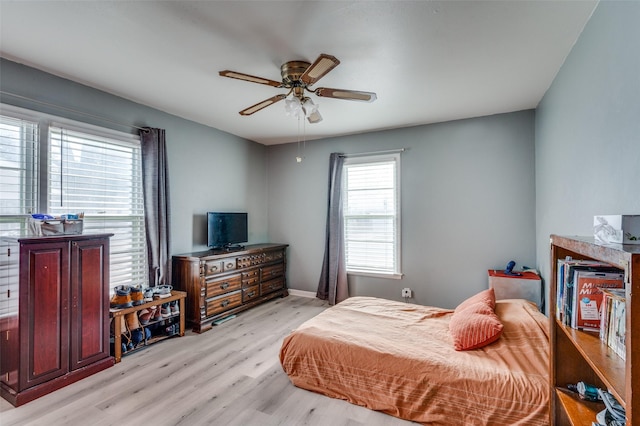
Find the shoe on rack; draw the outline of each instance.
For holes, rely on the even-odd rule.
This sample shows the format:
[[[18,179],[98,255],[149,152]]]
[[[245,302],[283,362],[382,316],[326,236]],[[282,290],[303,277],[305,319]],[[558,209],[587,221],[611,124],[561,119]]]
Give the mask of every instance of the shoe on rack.
[[[133,305],[136,306],[144,304],[144,295],[142,287],[138,285],[135,285],[130,287],[131,291],[130,296],[131,294],[131,300]]]
[[[141,327],[139,322],[137,313],[136,312],[132,312],[127,314],[126,313],[125,317],[127,325],[129,331],[133,331],[140,328]]]
[[[151,318],[152,321],[157,321],[162,319],[162,317],[161,310],[159,306],[155,306],[151,307],[153,314]]]
[[[150,287],[149,287],[144,290],[143,297],[144,302],[148,302],[153,301],[154,295],[154,289]]]
[[[174,325],[172,324],[170,325],[165,326],[164,333],[167,336],[172,336],[174,333]]]
[[[135,329],[137,330],[133,330],[131,334],[132,334],[131,340],[134,347],[137,347],[144,339],[145,334],[144,333],[142,329]]]
[[[170,306],[171,314],[174,315],[178,315],[180,312],[179,307],[179,303],[177,300],[173,300],[175,301],[170,302]]]
[[[167,318],[171,316],[171,310],[168,303],[163,303],[161,309],[161,314],[163,318]]]
[[[139,320],[142,325],[144,325],[148,324],[152,317],[154,312],[152,310],[148,309],[142,309],[138,314]]]
[[[124,285],[114,287],[115,294],[111,298],[110,303],[110,307],[116,309],[122,309],[132,307],[133,305],[131,298],[131,287]]]
[[[161,285],[160,286],[156,286],[154,289],[154,298],[157,299],[167,298],[171,296],[172,285]]]

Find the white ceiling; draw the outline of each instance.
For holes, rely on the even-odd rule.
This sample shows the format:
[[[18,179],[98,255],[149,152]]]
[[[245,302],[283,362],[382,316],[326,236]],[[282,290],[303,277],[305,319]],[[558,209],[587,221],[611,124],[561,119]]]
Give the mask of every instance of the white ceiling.
[[[227,69],[280,81],[280,64],[294,59],[312,62],[321,52],[336,56],[342,63],[314,86],[377,92],[378,100],[368,103],[313,97],[325,120],[305,127],[307,140],[452,120],[536,108],[592,13],[598,1],[158,1],[0,1],[0,6],[0,54],[4,57],[266,145],[297,141],[298,124],[294,118],[285,115],[283,101],[245,118],[238,111],[286,90],[222,77],[217,72]]]

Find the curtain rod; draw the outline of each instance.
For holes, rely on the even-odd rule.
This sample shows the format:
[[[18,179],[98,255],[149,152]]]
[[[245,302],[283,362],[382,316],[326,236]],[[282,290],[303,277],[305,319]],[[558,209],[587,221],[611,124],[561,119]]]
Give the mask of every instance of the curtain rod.
[[[386,154],[397,153],[401,153],[409,149],[407,148],[399,148],[401,149],[385,150],[380,151],[364,152],[360,153],[344,154],[339,155],[346,158],[351,157],[366,156],[371,155]]]
[[[105,117],[100,116],[69,108],[54,104],[49,103],[35,99],[11,93],[10,92],[0,91],[0,94],[9,96],[43,105],[59,109],[97,119],[109,123],[132,128],[143,131],[148,131],[148,129],[139,127],[131,124],[126,124],[109,119]]]

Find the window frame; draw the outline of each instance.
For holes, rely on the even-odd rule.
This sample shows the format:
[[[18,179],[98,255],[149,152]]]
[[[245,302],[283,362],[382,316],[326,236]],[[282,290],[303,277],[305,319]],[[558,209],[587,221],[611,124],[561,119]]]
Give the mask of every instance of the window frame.
[[[341,190],[342,194],[342,213],[345,250],[345,255],[347,250],[347,219],[350,215],[347,214],[347,199],[348,185],[347,172],[349,167],[353,165],[357,165],[394,162],[395,168],[394,181],[395,227],[393,231],[394,245],[393,262],[394,266],[392,271],[372,268],[362,269],[351,267],[347,264],[347,260],[345,257],[345,265],[348,275],[375,277],[378,278],[399,279],[403,278],[401,257],[401,250],[402,246],[401,239],[402,230],[401,223],[401,158],[400,152],[392,152],[392,153],[345,156],[343,167],[342,186]]]
[[[135,146],[140,151],[141,145],[140,137],[136,134],[128,133],[44,113],[0,103],[0,115],[37,123],[38,137],[36,144],[37,156],[35,160],[35,165],[37,176],[36,198],[33,213],[40,212],[48,212],[50,199],[49,186],[49,174],[51,142],[50,137],[51,129],[62,128],[94,137],[107,139],[108,144],[128,146]],[[103,216],[99,215],[85,215],[85,232],[92,233],[114,232],[113,231],[96,229],[94,224],[99,223],[108,226],[110,218],[129,219],[132,224],[142,222],[142,230],[137,227],[132,227],[132,240],[131,247],[142,244],[142,248],[132,252],[126,250],[121,253],[130,253],[132,266],[138,265],[132,269],[126,267],[124,270],[136,271],[128,278],[122,275],[122,261],[114,263],[114,259],[118,257],[114,251],[114,244],[110,244],[111,259],[110,270],[117,272],[114,276],[112,272],[109,286],[112,293],[115,286],[127,282],[134,282],[145,287],[149,285],[148,280],[148,273],[146,239],[146,228],[143,206],[141,214],[115,215],[107,213]],[[22,232],[18,237],[26,235],[27,221],[30,214],[10,216],[24,222],[21,226]],[[132,166],[132,173],[138,172],[140,180],[140,190],[142,190],[141,159],[141,153],[139,151],[140,164]],[[9,215],[0,215],[0,219],[9,217]],[[117,280],[113,281],[116,276],[122,276]],[[118,222],[110,222],[117,226]]]

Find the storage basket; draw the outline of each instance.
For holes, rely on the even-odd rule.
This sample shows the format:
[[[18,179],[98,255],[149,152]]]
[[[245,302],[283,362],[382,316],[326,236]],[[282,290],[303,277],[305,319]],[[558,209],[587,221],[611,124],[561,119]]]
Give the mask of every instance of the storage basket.
[[[74,235],[82,234],[83,230],[83,219],[65,219],[61,220],[47,219],[38,219],[30,218],[28,224],[29,234],[36,236]]]

